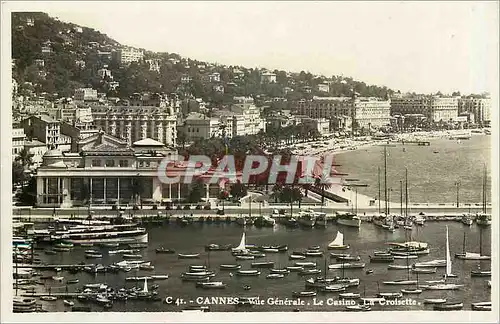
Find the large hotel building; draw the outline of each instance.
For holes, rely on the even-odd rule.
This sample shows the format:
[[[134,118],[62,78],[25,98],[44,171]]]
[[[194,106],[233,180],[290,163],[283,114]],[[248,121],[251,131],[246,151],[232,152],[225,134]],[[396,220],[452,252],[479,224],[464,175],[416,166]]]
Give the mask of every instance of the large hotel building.
[[[295,112],[296,114],[303,115],[313,118],[325,118],[331,121],[335,130],[340,130],[352,127],[353,121],[357,123],[357,127],[362,128],[377,128],[387,126],[390,122],[390,101],[379,98],[365,97],[315,97],[311,100],[302,100],[298,102]]]
[[[177,118],[173,107],[140,106],[94,106],[92,109],[92,115],[94,119],[95,126],[101,129],[108,134],[124,139],[129,145],[135,142],[143,139],[150,138],[163,143],[169,146],[175,147],[177,139],[177,129],[176,131]]]

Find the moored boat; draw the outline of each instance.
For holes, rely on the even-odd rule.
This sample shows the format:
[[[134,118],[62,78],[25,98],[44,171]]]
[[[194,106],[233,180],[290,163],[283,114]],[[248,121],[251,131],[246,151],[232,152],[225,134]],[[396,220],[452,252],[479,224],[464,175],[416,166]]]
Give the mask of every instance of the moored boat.
[[[317,264],[316,262],[295,262],[295,264],[294,265],[298,267],[309,268],[314,268],[318,265]]]
[[[346,292],[348,293],[341,293],[339,294],[339,298],[346,299],[355,299],[360,298],[361,295],[358,293]]]
[[[365,267],[365,263],[341,263],[337,264],[332,264],[328,265],[328,269],[332,270],[335,269],[356,269],[363,268]]]
[[[271,273],[265,277],[267,278],[265,279],[281,279],[285,277],[285,275],[280,273]]]
[[[207,282],[198,282],[197,281],[196,286],[199,287],[206,289],[224,289],[228,286],[222,282],[218,281],[219,282],[213,282],[209,281]]]
[[[175,254],[175,250],[162,247],[155,249],[156,253],[161,254]]]
[[[411,271],[413,273],[428,274],[432,274],[437,272],[437,268],[412,268]]]
[[[298,292],[293,292],[293,297],[314,297],[318,294],[314,291],[302,291]]]
[[[476,302],[471,304],[471,308],[472,310],[481,311],[491,311],[492,309],[492,305],[491,301],[486,301],[488,302]]]
[[[372,255],[374,256],[369,256],[370,260],[370,262],[393,262],[394,260],[394,256],[390,255]]]
[[[444,302],[446,303],[437,304],[433,306],[433,309],[436,310],[461,310],[463,307],[463,302]]]
[[[366,311],[370,311],[371,309],[372,308],[368,305],[361,305],[357,304],[359,305],[349,305],[345,306],[345,309],[349,311],[355,311],[359,312]]]
[[[328,244],[328,249],[338,249],[342,250],[345,249],[349,249],[350,247],[349,245],[345,245],[344,242],[344,235],[339,231],[337,231],[337,233],[336,237],[333,241]]]
[[[442,304],[446,303],[447,299],[443,298],[427,298],[429,299],[424,299],[424,304]]]
[[[218,267],[220,267],[220,270],[236,270],[241,269],[241,265],[239,264],[222,264]]]
[[[274,267],[274,262],[272,261],[265,261],[263,262],[255,262],[251,263],[251,267],[254,268],[270,268]]]
[[[415,262],[414,267],[418,268],[425,267],[435,268],[436,267],[446,267],[446,260],[441,260],[441,259],[439,260],[434,260],[423,262],[416,263]]]
[[[361,224],[361,220],[356,214],[352,213],[337,213],[336,217],[335,217],[337,224],[353,227],[355,227],[359,228]]]
[[[252,269],[246,270],[240,269],[236,271],[236,274],[240,276],[258,276],[262,273],[258,270],[256,269]]]
[[[290,256],[289,254],[289,259],[292,260],[301,260],[306,259],[306,256],[305,255],[291,254]]]
[[[179,253],[178,256],[179,259],[190,259],[199,258],[200,254],[199,253],[187,254],[183,254]]]

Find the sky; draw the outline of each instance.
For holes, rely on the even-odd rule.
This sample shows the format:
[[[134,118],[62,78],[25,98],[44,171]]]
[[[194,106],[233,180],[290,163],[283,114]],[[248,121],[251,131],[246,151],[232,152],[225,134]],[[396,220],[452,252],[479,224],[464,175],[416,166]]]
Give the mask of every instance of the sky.
[[[341,75],[363,81],[369,84],[385,85],[393,89],[420,93],[451,92],[458,90],[464,94],[488,91],[492,92],[498,90],[498,5],[496,1],[484,2],[421,1],[417,2],[252,2],[110,2],[71,2],[31,3],[25,6],[26,10],[43,11],[62,20],[99,30],[123,44],[155,51],[175,53],[198,60],[250,67],[261,67],[299,72],[303,70],[327,76]]]

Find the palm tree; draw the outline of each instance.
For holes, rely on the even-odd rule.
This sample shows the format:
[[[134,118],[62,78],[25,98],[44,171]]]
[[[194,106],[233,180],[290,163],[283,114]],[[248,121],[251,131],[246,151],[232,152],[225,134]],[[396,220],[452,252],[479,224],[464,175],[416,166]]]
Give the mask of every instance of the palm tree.
[[[321,212],[322,210],[324,205],[325,197],[325,190],[331,188],[332,184],[329,177],[328,177],[324,174],[322,174],[322,175],[316,178],[314,186],[321,190]]]
[[[32,154],[27,150],[24,147],[18,154],[18,156],[16,156],[15,161],[21,162],[21,163],[25,168],[31,166],[33,154]]]

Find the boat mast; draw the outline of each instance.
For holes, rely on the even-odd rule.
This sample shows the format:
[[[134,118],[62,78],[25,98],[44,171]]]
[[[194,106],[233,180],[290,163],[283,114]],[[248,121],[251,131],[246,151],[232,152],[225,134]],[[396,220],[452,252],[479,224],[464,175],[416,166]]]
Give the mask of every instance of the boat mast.
[[[482,256],[482,244],[483,246],[482,241],[482,228],[480,228],[480,235],[479,237],[480,241],[479,245],[480,251],[480,256]]]
[[[483,178],[483,213],[486,214],[486,205],[487,201],[486,192],[486,188],[487,184],[486,179],[486,164],[484,165]]]
[[[385,214],[388,215],[388,211],[387,192],[387,153],[386,146],[384,146],[384,189],[385,207]]]
[[[405,172],[405,180],[406,178],[405,185],[405,218],[409,217],[408,216],[408,171],[406,167]]]
[[[466,246],[466,234],[464,230],[463,243],[463,249],[462,253],[465,254]]]
[[[400,181],[400,213],[402,217],[403,215],[403,185],[401,179]]]
[[[381,209],[381,204],[380,200],[381,196],[381,186],[380,171],[380,167],[378,167],[378,212],[380,215]]]

